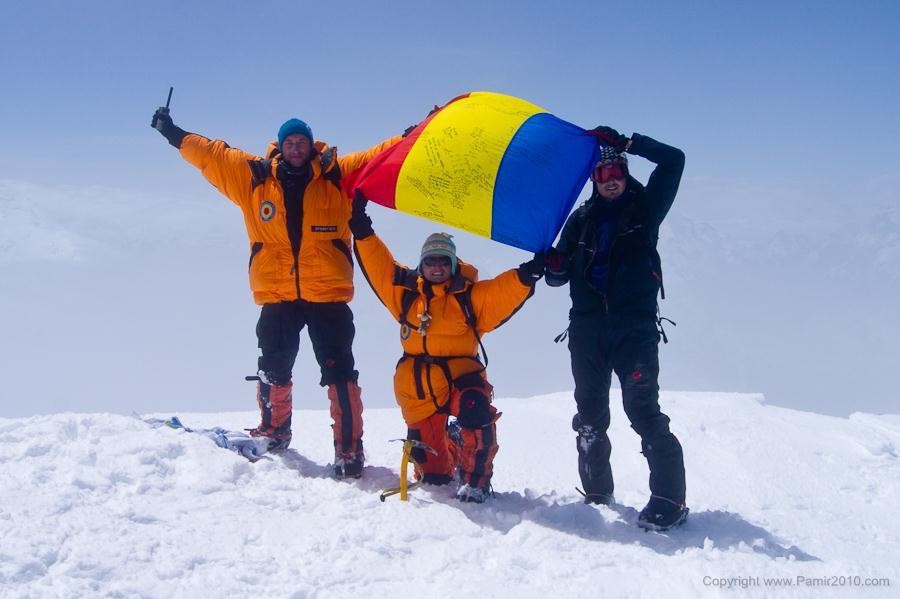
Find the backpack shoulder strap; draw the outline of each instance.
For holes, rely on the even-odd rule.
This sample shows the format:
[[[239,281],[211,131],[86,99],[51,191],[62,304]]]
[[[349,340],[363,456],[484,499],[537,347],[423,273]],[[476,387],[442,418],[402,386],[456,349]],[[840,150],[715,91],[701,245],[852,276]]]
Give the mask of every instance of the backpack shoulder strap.
[[[255,190],[255,188],[264,183],[267,178],[271,175],[271,169],[272,159],[249,159],[247,162],[251,172],[252,177],[251,182],[251,190]]]
[[[470,327],[477,330],[477,322],[471,298],[471,286],[469,288],[461,292],[453,294],[458,302],[466,320],[466,324]]]
[[[401,325],[410,325],[406,315],[418,296],[417,280],[418,276],[417,271],[412,269],[404,269],[399,267],[395,267],[393,285],[398,286],[403,288],[401,299],[401,306],[398,320]]]
[[[341,191],[341,181],[342,175],[339,162],[337,160],[337,147],[329,147],[326,151],[320,155],[320,164],[323,174],[323,178],[331,183]]]
[[[488,366],[488,357],[477,328],[477,319],[471,297],[471,292],[472,286],[470,285],[464,291],[453,294],[458,302],[466,320],[466,324],[471,328],[484,358],[484,366]]]

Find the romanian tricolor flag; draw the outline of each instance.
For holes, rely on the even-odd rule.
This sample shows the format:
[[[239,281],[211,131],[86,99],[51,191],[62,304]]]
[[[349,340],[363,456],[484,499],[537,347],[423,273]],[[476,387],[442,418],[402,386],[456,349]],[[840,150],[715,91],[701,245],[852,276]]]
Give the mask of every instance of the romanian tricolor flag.
[[[543,109],[522,99],[495,93],[474,92],[456,98],[430,115],[401,142],[374,158],[354,181],[351,193],[361,192],[370,201],[530,251],[544,250],[552,244],[589,176],[595,161],[596,138],[579,127],[555,117]]]

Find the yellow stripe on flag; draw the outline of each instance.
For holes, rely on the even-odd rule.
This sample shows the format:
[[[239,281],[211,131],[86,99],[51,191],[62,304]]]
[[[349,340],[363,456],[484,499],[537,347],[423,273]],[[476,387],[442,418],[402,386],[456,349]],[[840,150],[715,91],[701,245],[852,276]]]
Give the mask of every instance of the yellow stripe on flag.
[[[489,238],[491,234],[493,193],[500,164],[511,140],[526,119],[545,110],[521,99],[496,93],[475,92],[444,107],[421,133],[401,167],[396,187],[395,202],[398,210],[447,224]]]

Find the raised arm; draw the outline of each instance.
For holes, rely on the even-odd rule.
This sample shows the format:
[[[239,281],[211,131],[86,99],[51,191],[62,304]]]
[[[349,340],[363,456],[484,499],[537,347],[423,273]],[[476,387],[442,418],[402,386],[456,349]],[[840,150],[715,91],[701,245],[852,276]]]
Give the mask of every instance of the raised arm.
[[[184,159],[199,169],[205,178],[223,194],[238,205],[249,199],[252,192],[252,172],[249,165],[249,161],[260,160],[258,156],[230,147],[222,140],[212,140],[197,134],[188,134],[181,143],[181,154]]]
[[[361,169],[371,160],[377,155],[383,151],[397,144],[403,139],[402,135],[391,138],[367,150],[346,155],[342,157],[338,156],[338,162],[341,169],[342,177],[346,178],[350,177],[353,173]]]
[[[349,225],[354,237],[354,252],[362,272],[376,295],[387,308],[395,319],[399,317],[402,288],[395,285],[395,278],[407,269],[395,261],[390,251],[374,232],[371,221],[365,210],[367,201],[360,194],[353,201],[353,210]]]
[[[685,163],[685,155],[683,151],[640,134],[633,133],[627,151],[632,154],[643,157],[657,165],[650,177],[646,186],[646,193],[648,201],[653,208],[656,219],[655,226],[659,226],[667,215],[673,203],[678,190]]]
[[[476,282],[471,291],[472,306],[475,312],[479,334],[489,332],[502,325],[524,305],[525,301],[533,295],[535,283],[539,280],[543,273],[545,261],[545,252],[538,252],[533,259],[522,264],[517,268],[505,272],[492,279]]]
[[[167,109],[161,108],[155,114],[151,125],[162,134],[172,146],[178,149],[184,159],[199,169],[205,178],[222,193],[236,204],[240,204],[250,196],[252,173],[247,161],[259,159],[257,156],[230,147],[222,140],[212,140],[197,134],[187,132],[175,125]]]

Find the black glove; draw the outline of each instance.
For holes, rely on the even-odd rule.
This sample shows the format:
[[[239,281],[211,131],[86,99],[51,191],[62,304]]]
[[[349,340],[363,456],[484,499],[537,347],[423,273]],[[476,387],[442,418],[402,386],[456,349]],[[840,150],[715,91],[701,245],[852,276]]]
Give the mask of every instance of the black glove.
[[[355,239],[364,239],[374,234],[371,218],[366,213],[366,206],[368,201],[361,191],[357,191],[356,196],[352,202],[352,210],[351,217],[348,222],[349,227]]]
[[[416,129],[421,123],[415,123],[403,131],[402,137],[406,137]],[[439,110],[441,109],[438,105],[434,105],[434,106],[428,113],[426,117],[429,117]]]
[[[173,127],[174,125],[168,108],[161,107],[156,110],[153,116],[151,123],[151,126],[161,132],[168,128]]]
[[[523,285],[533,286],[543,275],[547,258],[546,251],[538,251],[531,260],[523,263],[517,268],[517,274]]]
[[[151,127],[159,131],[169,142],[173,146],[180,149],[183,139],[188,133],[176,126],[171,117],[168,108],[161,107],[156,110],[151,121]]]
[[[545,268],[546,282],[549,286],[556,287],[561,286],[568,282],[569,278],[568,271],[568,260],[567,256],[555,248],[551,247],[548,251],[545,263]]]
[[[598,126],[592,130],[592,133],[599,139],[615,150],[620,153],[624,151],[629,139],[612,128],[607,126]]]

